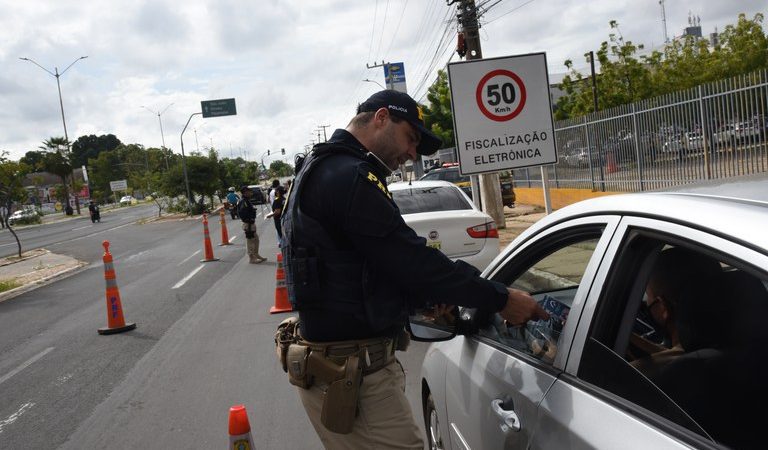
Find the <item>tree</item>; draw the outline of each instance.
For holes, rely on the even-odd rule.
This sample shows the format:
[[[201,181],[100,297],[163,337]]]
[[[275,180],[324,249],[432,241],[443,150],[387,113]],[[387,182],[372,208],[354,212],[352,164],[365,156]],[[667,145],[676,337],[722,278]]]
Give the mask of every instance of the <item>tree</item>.
[[[92,191],[91,197],[98,199],[102,202],[106,202],[111,195],[110,181],[115,181],[125,179],[125,166],[120,165],[120,159],[117,150],[100,152],[98,157],[89,159],[87,164],[89,169],[89,180]]]
[[[33,150],[27,152],[19,161],[27,166],[33,170],[41,168],[41,164],[44,157],[45,153],[44,151],[37,151]]]
[[[46,153],[41,163],[41,168],[45,171],[60,177],[62,181],[62,190],[64,201],[68,210],[68,214],[71,214],[71,207],[69,204],[69,193],[67,183],[67,177],[72,174],[72,167],[64,152],[58,151],[54,151]]]
[[[269,169],[270,176],[277,177],[285,177],[294,175],[294,170],[292,166],[280,160],[276,160],[271,163]]]
[[[31,169],[25,163],[11,161],[7,157],[7,152],[3,152],[0,156],[0,205],[3,208],[0,213],[0,219],[15,238],[18,250],[18,257],[21,258],[22,254],[22,250],[20,241],[17,235],[8,221],[8,217],[13,210],[13,205],[17,202],[25,201],[27,193],[22,184],[24,177]]]
[[[616,21],[611,21],[609,25],[613,31],[609,36],[609,40],[602,43],[596,55],[599,64],[598,87],[599,110],[657,96],[761,69],[768,68],[768,38],[762,29],[763,15],[758,13],[750,21],[744,14],[740,14],[736,25],[728,25],[719,36],[720,44],[711,48],[706,41],[689,36],[675,40],[665,46],[663,52],[655,51],[648,55],[637,57],[637,51],[644,47],[624,40]],[[561,87],[566,94],[559,99],[555,113],[556,119],[578,116],[593,112],[594,106],[591,80],[574,69],[571,59],[564,62],[570,73],[563,79]]]
[[[97,136],[93,135],[82,136],[72,143],[71,150],[71,162],[74,167],[79,167],[86,164],[90,158],[95,158],[103,151],[113,150],[123,143],[114,135],[110,134]]]
[[[442,142],[441,148],[449,148],[455,146],[450,92],[447,81],[447,75],[444,70],[440,70],[436,81],[428,88],[427,98],[431,104],[423,107],[425,126],[440,138]]]

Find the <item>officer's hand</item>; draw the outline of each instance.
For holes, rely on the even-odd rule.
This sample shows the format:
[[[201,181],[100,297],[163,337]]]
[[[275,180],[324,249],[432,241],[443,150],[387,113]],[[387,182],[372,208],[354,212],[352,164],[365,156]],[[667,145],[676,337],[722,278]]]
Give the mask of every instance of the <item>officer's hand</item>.
[[[507,321],[510,325],[517,326],[523,325],[530,320],[543,320],[549,318],[549,314],[526,292],[517,289],[507,288],[508,292],[508,296],[506,304],[500,312],[501,317]]]

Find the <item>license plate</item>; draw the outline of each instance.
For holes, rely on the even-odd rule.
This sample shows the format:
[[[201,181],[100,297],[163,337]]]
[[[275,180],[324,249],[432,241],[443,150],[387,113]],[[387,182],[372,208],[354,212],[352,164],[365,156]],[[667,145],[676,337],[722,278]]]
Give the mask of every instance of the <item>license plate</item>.
[[[439,241],[428,241],[426,245],[429,247],[434,248],[439,250],[441,247],[441,242]]]

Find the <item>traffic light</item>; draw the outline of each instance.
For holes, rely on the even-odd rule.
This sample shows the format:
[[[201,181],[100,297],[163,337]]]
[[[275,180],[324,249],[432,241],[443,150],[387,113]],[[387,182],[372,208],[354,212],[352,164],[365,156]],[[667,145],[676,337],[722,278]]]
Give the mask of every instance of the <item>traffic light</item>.
[[[285,155],[285,149],[283,148],[281,148],[281,154],[284,155]]]
[[[270,155],[270,151],[268,148],[267,153],[268,157]]]

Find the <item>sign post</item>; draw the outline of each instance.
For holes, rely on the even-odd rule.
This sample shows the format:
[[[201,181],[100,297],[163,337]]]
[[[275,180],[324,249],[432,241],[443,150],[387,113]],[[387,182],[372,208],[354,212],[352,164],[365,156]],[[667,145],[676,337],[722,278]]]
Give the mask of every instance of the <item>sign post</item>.
[[[448,65],[448,71],[459,167],[462,174],[481,174],[526,167],[541,166],[557,163],[557,156],[545,53],[530,54],[452,63]]]

